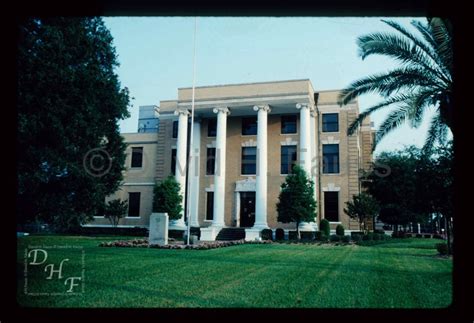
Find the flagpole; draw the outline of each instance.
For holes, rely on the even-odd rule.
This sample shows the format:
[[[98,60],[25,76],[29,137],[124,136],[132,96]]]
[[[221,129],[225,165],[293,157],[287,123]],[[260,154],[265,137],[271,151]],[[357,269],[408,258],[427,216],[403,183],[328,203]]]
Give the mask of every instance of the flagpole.
[[[195,93],[195,85],[196,53],[196,44],[197,22],[197,17],[195,17],[194,29],[193,64],[193,71],[192,94],[191,118],[190,141],[190,149],[191,153],[189,155],[189,159],[187,165],[188,171],[187,190],[188,194],[187,203],[187,245],[189,245],[190,239],[190,229],[191,225],[190,210],[190,201],[189,194],[191,194],[190,185],[191,181],[192,181],[189,177],[189,170],[190,164],[194,164],[192,157],[194,156],[193,145],[193,140],[194,118]],[[193,172],[192,176],[197,175]],[[195,169],[195,172],[199,170]]]

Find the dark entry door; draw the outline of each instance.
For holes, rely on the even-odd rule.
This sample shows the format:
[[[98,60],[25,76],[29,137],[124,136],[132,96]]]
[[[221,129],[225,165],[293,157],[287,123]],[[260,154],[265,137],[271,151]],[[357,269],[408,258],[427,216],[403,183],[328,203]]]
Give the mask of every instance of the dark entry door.
[[[255,192],[241,192],[240,195],[240,227],[251,227],[254,225],[255,219]]]

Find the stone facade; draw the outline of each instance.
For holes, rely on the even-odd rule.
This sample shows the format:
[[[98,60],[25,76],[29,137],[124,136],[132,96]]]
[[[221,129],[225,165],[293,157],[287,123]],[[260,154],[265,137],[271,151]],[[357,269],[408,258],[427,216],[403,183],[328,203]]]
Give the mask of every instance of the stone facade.
[[[227,227],[240,226],[240,192],[257,192],[255,221],[265,220],[259,227],[294,229],[294,224],[285,224],[277,222],[276,204],[281,184],[287,175],[280,174],[281,146],[297,145],[297,162],[310,171],[316,186],[316,197],[318,204],[318,218],[312,226],[308,224],[302,228],[315,228],[321,219],[325,217],[324,192],[338,192],[338,220],[331,223],[333,229],[340,222],[347,230],[358,230],[358,223],[349,219],[343,210],[347,201],[360,191],[359,170],[369,168],[372,160],[371,149],[373,133],[368,117],[355,135],[347,136],[348,125],[358,116],[359,108],[356,99],[341,108],[337,103],[338,91],[319,91],[316,96],[310,81],[306,79],[274,82],[198,87],[195,92],[195,126],[193,155],[199,155],[198,159],[192,158],[190,167],[199,166],[199,172],[188,177],[187,181],[195,181],[187,195],[192,201],[190,210],[193,225],[223,227],[218,217],[223,217],[223,225]],[[127,166],[122,187],[112,198],[126,199],[129,192],[141,192],[139,217],[122,219],[120,225],[147,226],[151,210],[154,183],[163,179],[172,173],[172,149],[183,152],[183,146],[178,147],[177,138],[173,138],[173,122],[178,121],[177,110],[191,110],[191,88],[179,88],[177,101],[160,101],[159,129],[157,133],[123,134],[127,145]],[[267,170],[265,177],[264,172],[252,175],[241,175],[242,147],[258,147],[258,151],[267,151],[264,155],[257,154],[257,169]],[[327,144],[337,144],[339,148],[339,172],[328,174],[323,172],[323,147]],[[216,157],[216,170],[226,170],[216,175],[206,175],[207,149],[221,147],[225,146],[225,164],[219,165],[223,158]],[[242,135],[242,118],[257,117],[260,122],[257,135]],[[322,128],[322,116],[327,113],[336,113],[338,117],[338,131],[324,132]],[[132,147],[143,147],[143,166],[137,169],[130,167],[130,156]],[[281,128],[282,116],[296,116],[296,133],[282,134]],[[206,220],[208,192],[214,192],[214,220]],[[217,137],[208,137],[208,129],[210,122],[218,118]],[[183,118],[179,128],[190,142],[189,125],[187,131],[184,124],[187,118]],[[107,220],[97,217],[92,225],[108,225]],[[182,181],[186,174],[178,170],[175,176]],[[260,131],[266,135],[259,138]]]

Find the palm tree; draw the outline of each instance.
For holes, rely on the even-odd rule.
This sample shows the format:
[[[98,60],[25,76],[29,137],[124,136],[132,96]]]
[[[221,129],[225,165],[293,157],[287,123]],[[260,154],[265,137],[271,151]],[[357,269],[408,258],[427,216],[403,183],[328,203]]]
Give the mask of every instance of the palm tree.
[[[346,104],[358,96],[367,93],[379,93],[385,100],[361,113],[348,129],[349,134],[353,134],[368,115],[384,108],[393,109],[376,132],[373,150],[383,137],[406,121],[410,122],[410,126],[417,128],[421,123],[424,111],[430,107],[434,107],[437,113],[432,120],[423,149],[428,154],[436,142],[445,143],[449,129],[454,133],[453,124],[453,104],[452,99],[453,77],[452,26],[448,20],[439,18],[428,18],[426,24],[419,21],[411,21],[412,26],[416,28],[420,35],[415,35],[399,24],[393,21],[381,20],[398,32],[394,33],[373,33],[358,38],[359,53],[362,59],[374,54],[386,55],[400,62],[400,66],[388,72],[368,76],[355,81],[342,91],[339,97],[339,105]]]

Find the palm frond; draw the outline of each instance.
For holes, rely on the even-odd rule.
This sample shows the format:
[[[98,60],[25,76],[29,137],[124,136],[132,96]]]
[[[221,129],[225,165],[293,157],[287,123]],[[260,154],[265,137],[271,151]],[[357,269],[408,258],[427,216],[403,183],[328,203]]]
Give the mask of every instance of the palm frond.
[[[448,22],[440,18],[431,18],[429,24],[433,38],[436,44],[436,49],[440,57],[449,70],[452,71],[453,56],[452,47],[452,32],[451,28],[446,25]]]
[[[386,98],[395,92],[398,92],[404,89],[411,90],[419,86],[426,86],[435,87],[439,86],[437,82],[424,73],[423,69],[411,67],[402,67],[388,72],[365,77],[355,81],[346,88],[341,91],[338,100],[338,104],[342,106],[342,105],[346,104],[360,95],[370,93],[378,93]]]
[[[428,155],[433,151],[434,146],[436,142],[442,143],[446,143],[448,134],[448,127],[443,123],[442,119],[439,114],[432,118],[429,130],[424,145],[422,149],[423,154]]]
[[[431,59],[427,59],[427,55],[422,52],[419,47],[410,41],[397,35],[386,33],[372,33],[358,38],[359,54],[362,59],[374,54],[385,55],[393,58],[399,61],[404,65],[416,67],[423,69],[425,74],[430,74],[434,77],[438,78],[440,82],[447,84],[451,81],[442,73],[431,62]]]
[[[383,20],[381,21],[390,26],[408,38],[430,58],[438,67],[442,68],[443,63],[440,59],[437,53],[436,54],[434,43],[429,41],[429,40],[425,43],[419,38],[414,35],[405,28],[399,24],[394,21],[388,20]],[[415,21],[412,21],[412,25],[413,23]]]
[[[376,133],[375,138],[372,149],[374,150],[379,142],[389,133],[397,128],[407,119],[409,114],[409,110],[407,107],[403,106],[394,111],[395,112],[390,113],[384,121],[380,126]]]
[[[353,135],[359,126],[363,123],[364,119],[374,112],[389,106],[396,103],[400,103],[412,99],[412,95],[402,94],[398,94],[400,95],[395,95],[367,109],[363,112],[359,114],[357,118],[351,123],[348,129],[348,134]]]

